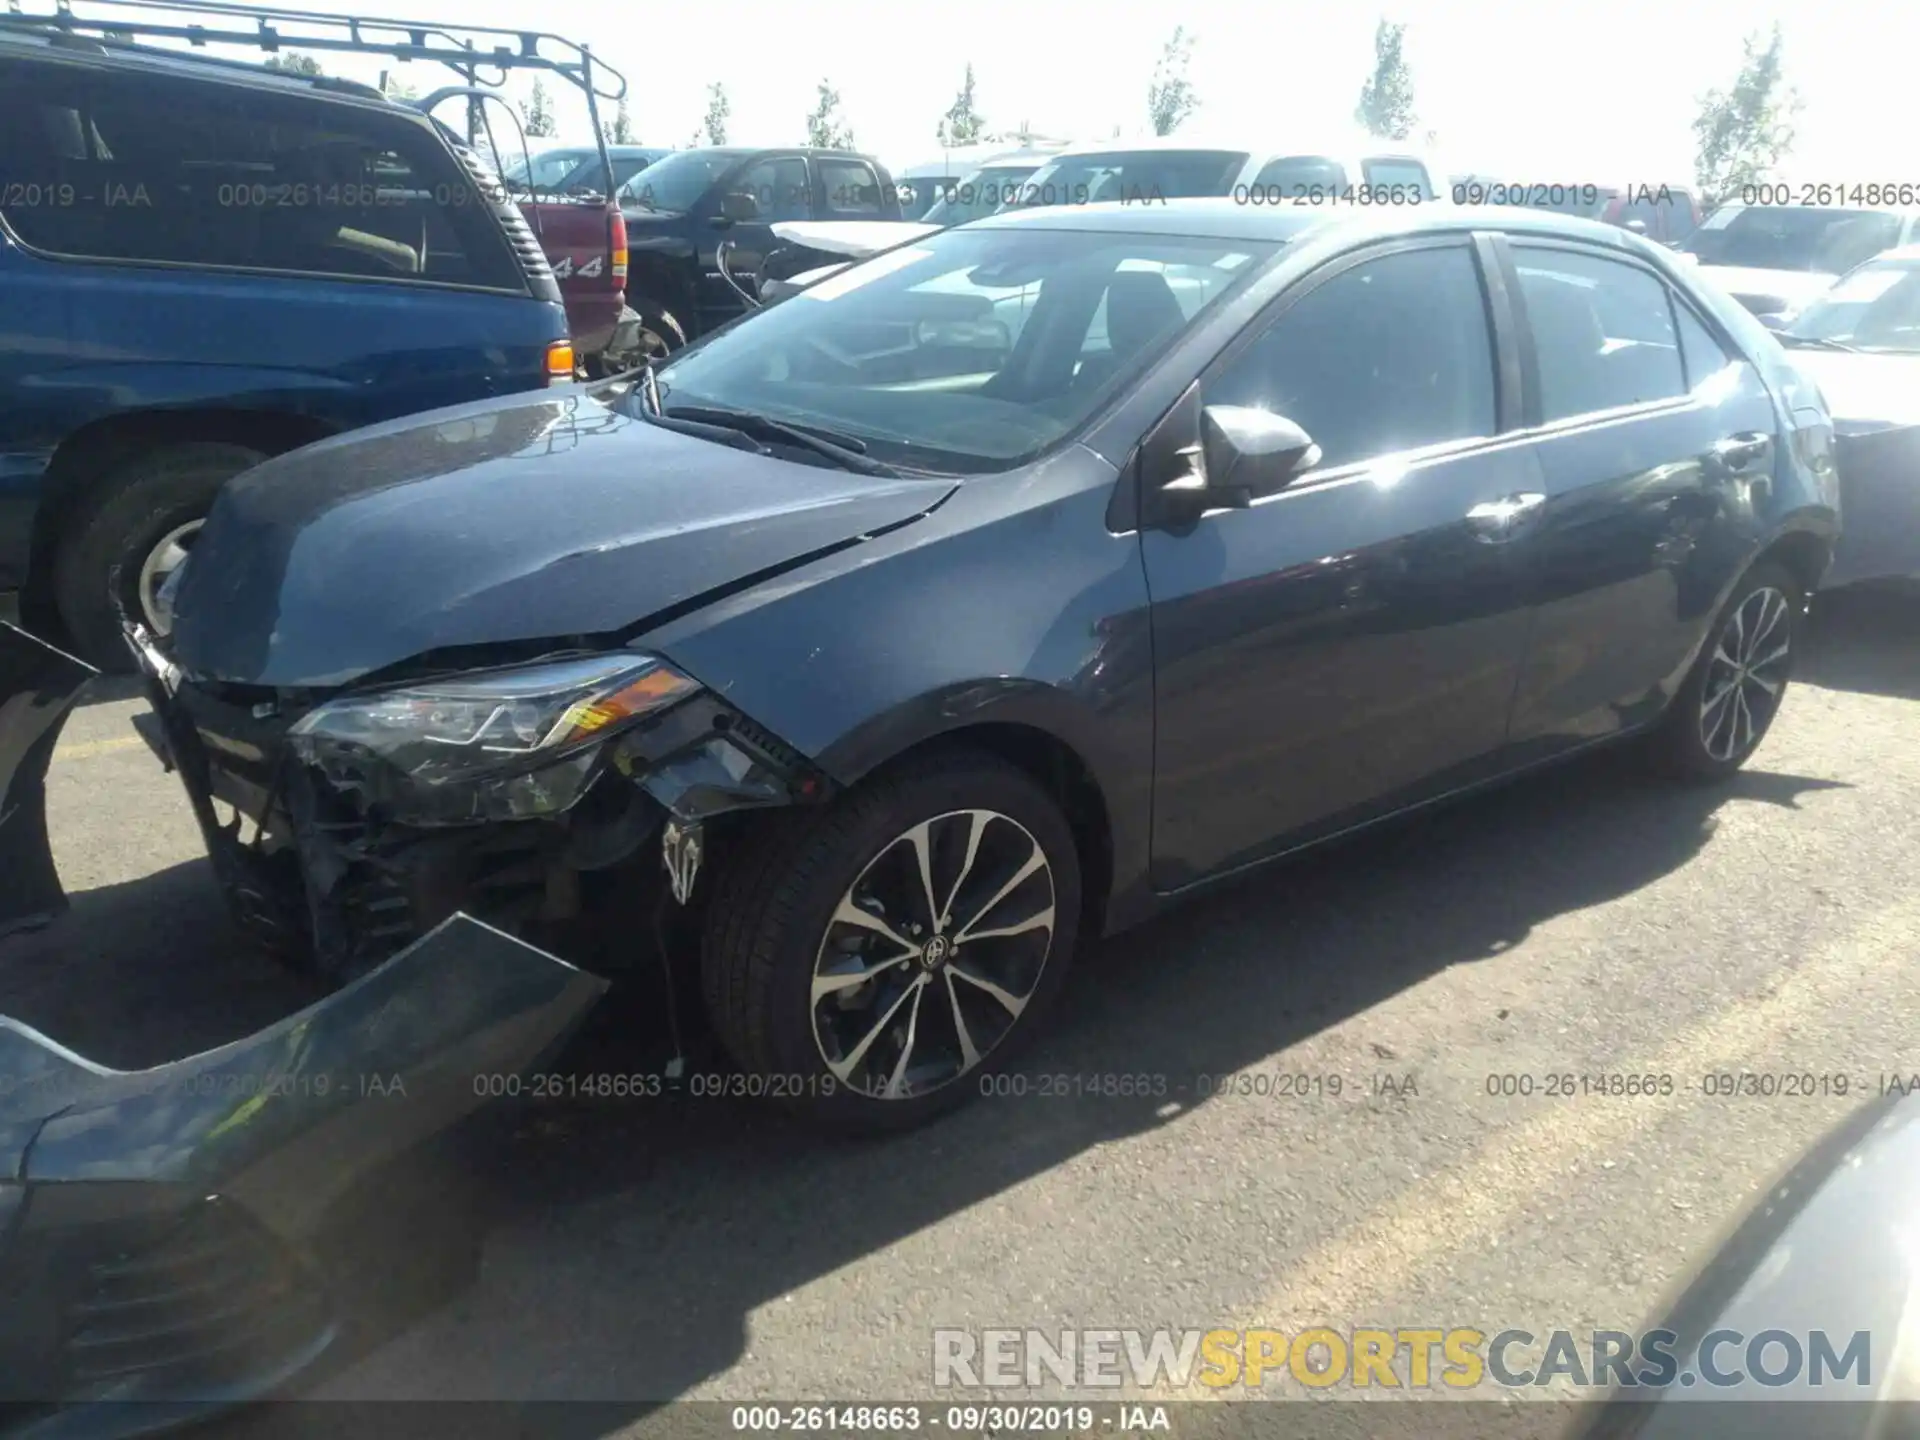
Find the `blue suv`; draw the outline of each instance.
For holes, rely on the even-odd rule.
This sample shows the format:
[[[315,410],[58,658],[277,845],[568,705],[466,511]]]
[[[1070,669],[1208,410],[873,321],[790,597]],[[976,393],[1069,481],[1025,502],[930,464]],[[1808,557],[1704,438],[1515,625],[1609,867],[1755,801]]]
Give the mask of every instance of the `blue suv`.
[[[91,37],[13,20],[0,33],[0,397],[0,593],[17,591],[23,619],[104,668],[129,668],[119,621],[129,615],[165,635],[171,623],[164,589],[222,483],[261,460],[343,431],[427,409],[572,381],[573,363],[561,295],[535,238],[499,182],[449,128],[367,86]]]

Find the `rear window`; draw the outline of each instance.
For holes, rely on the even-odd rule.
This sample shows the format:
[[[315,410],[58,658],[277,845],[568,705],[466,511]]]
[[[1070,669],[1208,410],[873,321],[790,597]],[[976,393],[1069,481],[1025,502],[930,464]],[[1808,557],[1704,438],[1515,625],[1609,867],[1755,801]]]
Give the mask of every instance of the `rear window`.
[[[1249,157],[1247,151],[1193,150],[1118,151],[1059,158],[1035,172],[1001,208],[1108,203],[1157,203],[1168,199],[1228,195]]]
[[[1902,220],[1899,213],[1853,209],[1763,205],[1722,206],[1680,246],[1707,264],[1833,274],[1843,273],[1900,243]]]
[[[65,257],[297,272],[330,276],[524,290],[523,274],[485,198],[429,128],[376,107],[265,93],[252,87],[48,64],[0,60],[0,215],[28,247]]]
[[[1013,165],[985,167],[958,181],[934,182],[942,186],[941,193],[923,217],[928,224],[956,225],[992,214],[1009,200],[1017,197],[1024,182],[1036,173],[1040,166],[1032,162]]]

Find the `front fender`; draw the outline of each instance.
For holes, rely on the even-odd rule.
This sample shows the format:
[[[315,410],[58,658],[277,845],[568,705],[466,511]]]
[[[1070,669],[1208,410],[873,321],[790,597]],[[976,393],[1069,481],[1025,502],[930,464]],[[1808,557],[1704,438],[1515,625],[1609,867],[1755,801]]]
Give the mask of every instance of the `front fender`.
[[[1078,755],[1103,798],[1110,828],[1115,886],[1122,889],[1145,874],[1153,767],[1153,675],[1150,609],[1137,535],[1109,532],[1104,519],[1115,471],[1092,452],[1074,446],[1027,471],[964,482],[938,509],[883,536],[871,537],[637,639],[636,646],[662,653],[843,785],[856,785],[877,767],[931,740],[982,725],[1010,725],[1041,732]]]

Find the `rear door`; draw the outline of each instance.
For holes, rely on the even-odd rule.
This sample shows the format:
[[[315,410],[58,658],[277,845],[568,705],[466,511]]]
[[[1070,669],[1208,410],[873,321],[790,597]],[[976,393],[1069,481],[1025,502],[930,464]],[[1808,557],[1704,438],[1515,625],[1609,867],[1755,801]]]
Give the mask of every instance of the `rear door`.
[[[748,307],[719,271],[718,248],[721,242],[731,242],[727,266],[736,277],[757,273],[766,257],[779,244],[770,227],[777,222],[814,220],[818,215],[815,181],[806,155],[795,152],[766,153],[745,163],[710,191],[702,202],[707,213],[693,215],[702,278],[698,298],[700,321],[697,333],[702,333],[739,315]],[[719,224],[721,198],[730,192],[751,195],[759,208],[755,221],[730,225]]]
[[[1528,550],[1534,618],[1527,656],[1515,694],[1512,740],[1529,759],[1619,732],[1653,717],[1678,683],[1723,589],[1747,559],[1756,492],[1768,484],[1780,436],[1774,402],[1755,368],[1654,271],[1631,255],[1577,244],[1515,235],[1501,244],[1525,335],[1528,421],[1545,493]]]
[[[1322,448],[1322,461],[1286,488],[1243,509],[1217,510],[1182,528],[1147,529],[1141,540],[1152,600],[1157,705],[1153,869],[1156,887],[1167,891],[1488,773],[1498,762],[1526,636],[1525,571],[1510,518],[1539,487],[1531,447],[1500,438],[1517,404],[1517,362],[1498,346],[1473,240],[1459,236],[1390,243],[1336,261],[1290,290],[1200,377],[1199,403],[1263,407],[1299,422]],[[1190,440],[1156,434],[1141,447],[1142,493],[1172,477],[1154,469]],[[1178,409],[1161,426],[1185,424]]]

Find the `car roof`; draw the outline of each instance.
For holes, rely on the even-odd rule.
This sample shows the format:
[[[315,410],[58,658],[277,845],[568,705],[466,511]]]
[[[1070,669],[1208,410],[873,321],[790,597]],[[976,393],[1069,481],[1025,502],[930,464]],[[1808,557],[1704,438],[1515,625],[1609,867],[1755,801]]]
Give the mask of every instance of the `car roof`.
[[[1920,244],[1911,244],[1884,251],[1863,264],[1871,264],[1883,261],[1906,263],[1920,262]]]
[[[1290,241],[1311,230],[1343,226],[1357,238],[1475,229],[1581,240],[1650,254],[1662,249],[1615,226],[1556,213],[1509,206],[1458,206],[1442,202],[1410,207],[1328,206],[1270,206],[1244,203],[1229,197],[1202,198],[1030,207],[1000,211],[956,229],[1023,229]]]
[[[1384,156],[1426,157],[1426,148],[1411,141],[1397,141],[1348,136],[1308,135],[1279,144],[1265,138],[1251,142],[1243,136],[1192,133],[1185,135],[1159,136],[1086,143],[1051,152],[1049,158],[1074,158],[1105,154],[1197,151],[1242,153],[1251,157],[1274,157],[1323,155],[1338,159]]]

